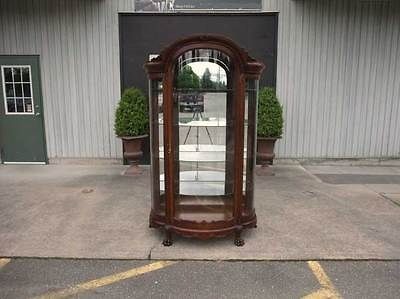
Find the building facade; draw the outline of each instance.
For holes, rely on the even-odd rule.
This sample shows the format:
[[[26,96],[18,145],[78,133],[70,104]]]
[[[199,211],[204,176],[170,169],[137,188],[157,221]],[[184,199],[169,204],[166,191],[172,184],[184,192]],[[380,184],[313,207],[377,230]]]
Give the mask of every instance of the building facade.
[[[399,158],[400,154],[400,1],[324,0],[262,0],[262,10],[279,12],[276,77],[277,94],[284,108],[285,127],[283,137],[277,144],[277,157],[298,159],[353,158]],[[135,11],[135,1],[131,0],[18,0],[14,1],[0,0],[0,57],[5,61],[19,55],[32,55],[38,58],[43,115],[46,154],[51,162],[58,162],[68,159],[120,159],[122,155],[120,140],[115,137],[113,127],[115,107],[121,95],[120,49],[118,13]]]

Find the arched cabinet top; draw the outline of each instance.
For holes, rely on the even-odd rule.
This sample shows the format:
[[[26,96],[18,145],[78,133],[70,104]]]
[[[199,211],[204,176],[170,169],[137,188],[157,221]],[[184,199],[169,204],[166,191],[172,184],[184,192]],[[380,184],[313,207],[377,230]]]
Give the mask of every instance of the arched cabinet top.
[[[168,68],[172,67],[179,56],[186,52],[197,49],[206,49],[217,50],[225,54],[231,58],[233,64],[238,66],[240,73],[244,74],[247,78],[259,79],[262,72],[265,67],[264,64],[250,57],[247,52],[240,47],[230,39],[220,35],[206,34],[199,35],[195,35],[178,40],[160,52],[160,55],[148,62],[146,62],[144,66],[150,79],[155,80],[161,80],[164,74],[168,72]]]

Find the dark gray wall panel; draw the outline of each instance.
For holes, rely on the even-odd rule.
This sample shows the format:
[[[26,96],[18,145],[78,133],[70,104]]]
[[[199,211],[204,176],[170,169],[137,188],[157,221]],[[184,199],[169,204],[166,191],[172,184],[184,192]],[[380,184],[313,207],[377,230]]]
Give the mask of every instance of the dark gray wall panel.
[[[278,15],[274,13],[230,14],[157,14],[124,13],[120,15],[121,83],[122,90],[133,85],[147,91],[147,81],[143,66],[144,62],[148,60],[149,54],[157,54],[165,47],[177,39],[197,33],[210,33],[221,34],[229,37],[249,52],[251,56],[265,63],[267,68],[263,75],[261,85],[275,86],[276,82],[277,32]]]

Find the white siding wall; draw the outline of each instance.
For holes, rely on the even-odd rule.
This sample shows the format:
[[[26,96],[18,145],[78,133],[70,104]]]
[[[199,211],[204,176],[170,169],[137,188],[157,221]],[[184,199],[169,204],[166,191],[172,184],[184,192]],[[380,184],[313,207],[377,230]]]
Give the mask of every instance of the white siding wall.
[[[113,122],[115,106],[120,96],[118,15],[118,11],[134,11],[134,0],[0,0],[0,54],[39,54],[41,59],[41,69],[46,136],[49,158],[81,157],[86,158],[113,158],[121,156],[121,142],[114,137]]]
[[[278,142],[278,156],[294,158],[395,157],[400,157],[400,1],[320,0],[263,0],[263,10],[280,11],[279,24],[277,77],[277,92],[285,111],[285,130],[283,139]]]
[[[263,0],[264,10],[280,11],[278,48],[277,91],[285,111],[285,136],[278,144],[278,156],[287,158],[400,157],[400,1],[320,0]],[[133,11],[135,0],[0,0],[0,54],[39,54],[41,58],[42,83],[47,145],[49,158],[116,158],[121,156],[120,141],[114,137],[113,128],[114,109],[120,95],[118,24],[117,11]]]

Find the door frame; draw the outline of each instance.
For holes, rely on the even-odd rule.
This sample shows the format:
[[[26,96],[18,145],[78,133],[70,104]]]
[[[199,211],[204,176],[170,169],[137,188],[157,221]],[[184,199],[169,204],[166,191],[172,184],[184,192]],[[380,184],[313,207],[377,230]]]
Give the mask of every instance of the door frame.
[[[35,162],[31,161],[25,162],[19,162],[5,161],[4,162],[0,154],[0,164],[6,164],[4,165],[15,164],[24,164],[41,165],[45,165],[49,164],[48,151],[47,153],[46,130],[44,118],[44,101],[42,85],[41,72],[41,64],[40,55],[35,54],[29,55],[0,54],[0,58],[6,59],[17,59],[19,58],[32,60],[29,64],[31,71],[32,91],[34,87],[33,80],[32,64],[37,64],[37,91],[41,99],[40,103],[39,108],[34,107],[34,114],[40,113],[41,119],[42,133],[41,131],[44,157],[44,162]],[[12,63],[5,63],[4,66],[21,65],[29,65],[26,63],[18,63],[20,64]],[[0,90],[2,94],[2,98],[4,97],[3,90],[3,86]],[[7,115],[4,106],[4,115],[0,115],[3,117]],[[4,84],[3,79],[1,79],[2,86]],[[0,118],[0,126],[3,124]],[[1,134],[0,137],[0,146],[1,144]]]

